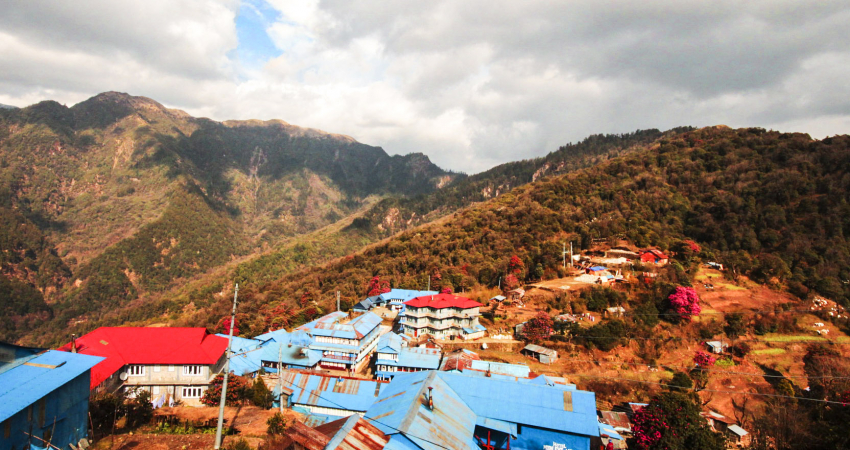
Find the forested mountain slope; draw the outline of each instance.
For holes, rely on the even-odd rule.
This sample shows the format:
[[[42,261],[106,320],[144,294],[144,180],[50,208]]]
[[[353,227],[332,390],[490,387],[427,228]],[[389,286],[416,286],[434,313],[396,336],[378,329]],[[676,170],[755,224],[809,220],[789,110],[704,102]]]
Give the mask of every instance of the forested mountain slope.
[[[368,205],[371,196],[425,194],[459,177],[434,166],[425,155],[388,156],[382,149],[361,144],[348,137],[297,127],[281,121],[232,121],[220,123],[168,109],[150,99],[112,92],[102,94],[69,108],[49,100],[26,108],[0,110],[0,232],[0,298],[4,309],[0,324],[0,340],[14,339],[34,324],[59,313],[64,318],[122,305],[142,294],[164,290],[176,280],[194,275],[335,222]]]
[[[303,298],[318,300],[320,306],[328,307],[337,289],[349,304],[361,297],[366,280],[378,274],[398,288],[423,288],[430,274],[433,287],[451,287],[457,291],[478,286],[494,286],[506,272],[511,255],[516,254],[524,261],[526,278],[554,277],[561,264],[561,242],[572,240],[587,247],[593,238],[625,237],[640,246],[654,245],[668,250],[687,237],[701,243],[706,256],[729,265],[734,272],[748,274],[752,279],[788,289],[801,296],[812,290],[847,305],[850,252],[847,239],[850,232],[850,136],[838,136],[818,141],[803,134],[786,134],[756,129],[707,128],[667,137],[642,149],[579,172],[532,183],[456,214],[451,220],[406,231],[383,243],[334,262],[287,275],[274,282],[242,287],[241,330],[262,331],[275,316],[284,316],[286,321],[300,321],[320,312]],[[196,301],[200,309],[191,317],[192,324],[214,326],[220,319],[227,296]]]

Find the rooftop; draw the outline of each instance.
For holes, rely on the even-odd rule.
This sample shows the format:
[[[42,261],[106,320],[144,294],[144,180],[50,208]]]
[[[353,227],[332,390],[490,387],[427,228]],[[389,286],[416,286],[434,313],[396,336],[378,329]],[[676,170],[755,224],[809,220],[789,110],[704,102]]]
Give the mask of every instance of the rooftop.
[[[0,374],[0,422],[4,421],[51,392],[80,376],[103,360],[99,357],[49,350],[12,367]]]
[[[366,411],[387,384],[371,380],[365,380],[319,374],[312,374],[300,371],[282,370],[280,386],[273,379],[268,381],[274,386],[275,397],[277,397],[282,387],[284,393],[290,395],[290,403],[295,404],[306,405],[353,411]]]
[[[339,311],[331,313],[313,321],[296,328],[296,330],[304,331],[313,336],[320,336],[333,337],[347,339],[361,339],[367,335],[382,323],[381,317],[371,312],[368,312],[348,321],[348,313]]]
[[[204,328],[156,327],[102,327],[76,339],[77,353],[104,357],[104,360],[91,369],[91,388],[95,387],[127,364],[158,365],[184,365],[188,364],[209,365],[215,364],[223,355],[227,346],[227,339],[211,334]],[[73,344],[69,343],[57,349],[69,353]]]
[[[451,307],[463,309],[479,307],[483,305],[466,297],[462,297],[452,294],[436,294],[417,297],[404,303],[407,307],[428,307],[436,309],[447,308]]]

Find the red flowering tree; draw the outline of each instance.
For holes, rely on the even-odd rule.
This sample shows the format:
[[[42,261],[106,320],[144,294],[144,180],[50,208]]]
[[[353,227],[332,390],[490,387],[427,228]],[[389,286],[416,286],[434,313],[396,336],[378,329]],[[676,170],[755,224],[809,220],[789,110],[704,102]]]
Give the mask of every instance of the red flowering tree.
[[[703,351],[697,351],[693,357],[693,361],[697,366],[707,368],[713,366],[717,359],[714,355]]]
[[[656,397],[645,407],[637,411],[633,417],[633,437],[628,440],[628,447],[640,450],[670,450],[679,449],[702,450],[720,450],[725,448],[725,440],[721,434],[712,432],[705,421],[699,414],[700,408],[689,395],[677,392],[665,392]]]
[[[699,298],[695,290],[691,287],[678,286],[668,298],[671,307],[680,317],[683,321],[690,321],[692,316],[700,315],[701,309],[699,302]]]
[[[225,404],[228,406],[235,406],[247,399],[250,389],[246,378],[231,374],[228,378],[228,384]],[[201,399],[201,403],[208,406],[217,406],[220,404],[223,379],[223,375],[219,374],[213,380]]]
[[[538,343],[551,336],[553,329],[553,320],[546,312],[541,311],[533,318],[526,322],[522,329],[522,338],[531,343]]]
[[[509,261],[508,270],[509,273],[518,275],[522,273],[524,269],[524,264],[520,258],[517,255],[513,255]]]
[[[519,286],[519,282],[517,278],[514,274],[510,274],[505,277],[503,285],[503,289],[507,291],[515,289]]]
[[[367,287],[367,296],[371,297],[374,296],[389,292],[391,290],[389,281],[382,281],[379,276],[374,276],[370,281]]]
[[[223,334],[228,334],[230,330],[231,318],[227,317],[223,320],[221,329]],[[235,336],[239,335],[238,320],[234,320],[233,325],[233,335]]]
[[[695,242],[691,240],[684,240],[682,243],[684,247],[686,247],[691,251],[694,253],[698,253],[701,251],[701,247]]]
[[[443,287],[440,292],[442,294],[453,294],[453,288],[450,286],[446,286],[448,287]]]
[[[307,306],[313,299],[312,295],[309,291],[305,291],[301,296],[299,300],[299,304],[302,308]]]
[[[294,314],[294,309],[288,305],[280,304],[269,312],[266,317],[266,326],[270,328],[277,329],[285,328],[291,325],[291,321]]]

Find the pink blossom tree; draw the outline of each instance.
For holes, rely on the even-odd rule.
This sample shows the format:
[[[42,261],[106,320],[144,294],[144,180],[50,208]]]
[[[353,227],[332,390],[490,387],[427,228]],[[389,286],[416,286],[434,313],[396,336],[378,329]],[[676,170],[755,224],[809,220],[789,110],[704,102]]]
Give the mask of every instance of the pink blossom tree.
[[[678,286],[668,298],[669,301],[672,308],[680,317],[683,321],[690,321],[692,316],[700,315],[701,309],[699,302],[699,298],[695,290],[691,287]]]
[[[700,367],[705,368],[713,366],[717,359],[715,356],[703,351],[697,351],[693,357],[693,361],[696,365]]]

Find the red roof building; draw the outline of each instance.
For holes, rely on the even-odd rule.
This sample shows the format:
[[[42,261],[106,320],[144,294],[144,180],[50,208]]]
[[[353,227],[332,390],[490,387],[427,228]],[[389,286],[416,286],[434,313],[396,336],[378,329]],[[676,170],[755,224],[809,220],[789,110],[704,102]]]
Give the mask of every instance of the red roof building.
[[[480,303],[467,298],[451,294],[436,294],[423,296],[404,302],[405,308],[401,321],[404,334],[413,337],[430,335],[438,339],[452,338],[456,336],[466,339],[482,338],[486,329],[478,323]]]
[[[98,356],[107,358],[91,369],[91,388],[116,388],[121,385],[150,388],[154,398],[163,391],[175,391],[174,387],[207,385],[209,380],[222,366],[228,339],[211,334],[204,328],[150,327],[101,327],[63,346],[58,350]],[[198,391],[187,391],[187,398],[199,398]],[[177,393],[175,399],[182,397]],[[169,387],[173,389],[159,389]]]
[[[653,249],[649,249],[641,251],[640,256],[641,262],[662,265],[667,264],[669,257],[659,250]]]

